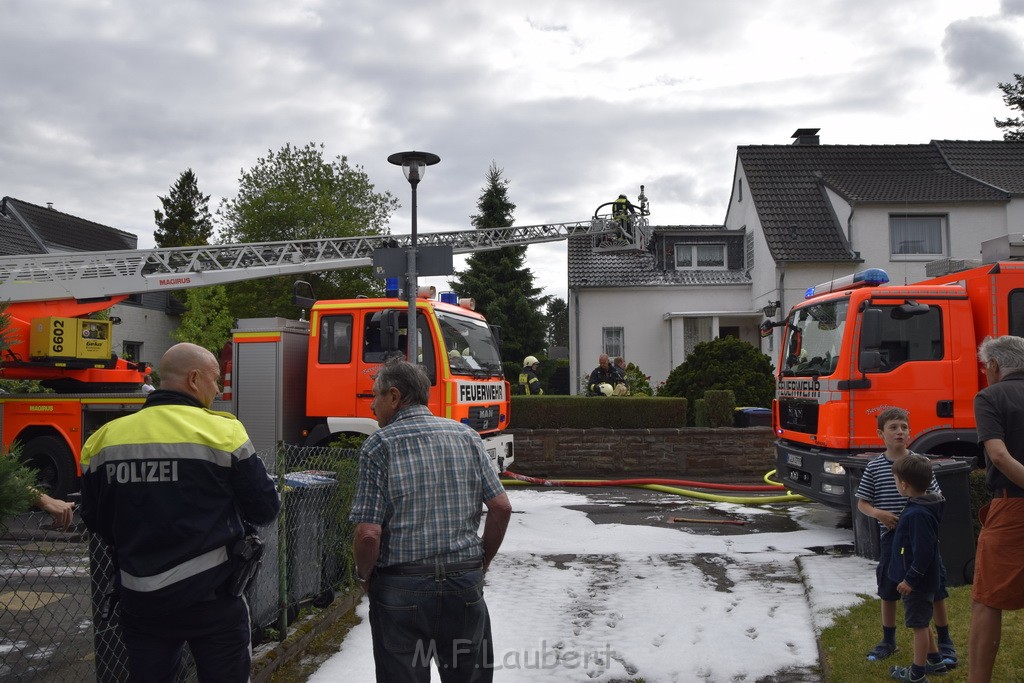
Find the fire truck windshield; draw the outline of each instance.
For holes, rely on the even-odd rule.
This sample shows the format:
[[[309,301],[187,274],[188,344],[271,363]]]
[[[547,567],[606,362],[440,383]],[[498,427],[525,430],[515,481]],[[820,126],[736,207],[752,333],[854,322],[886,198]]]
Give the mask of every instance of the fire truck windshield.
[[[489,376],[502,376],[502,367],[499,353],[492,332],[487,323],[481,320],[442,311],[436,311],[452,373],[458,375],[469,375],[478,377]]]
[[[785,357],[782,372],[783,376],[830,376],[836,368],[847,316],[848,299],[844,298],[807,305],[792,312],[786,326]]]

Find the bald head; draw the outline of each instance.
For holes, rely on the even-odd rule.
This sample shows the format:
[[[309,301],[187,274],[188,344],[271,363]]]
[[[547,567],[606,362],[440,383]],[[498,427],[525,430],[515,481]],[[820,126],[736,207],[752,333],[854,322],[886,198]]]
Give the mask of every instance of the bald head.
[[[159,363],[159,372],[161,380],[161,388],[187,394],[197,399],[206,407],[210,407],[219,390],[220,369],[217,359],[209,350],[191,343],[179,343],[172,347],[164,354]]]

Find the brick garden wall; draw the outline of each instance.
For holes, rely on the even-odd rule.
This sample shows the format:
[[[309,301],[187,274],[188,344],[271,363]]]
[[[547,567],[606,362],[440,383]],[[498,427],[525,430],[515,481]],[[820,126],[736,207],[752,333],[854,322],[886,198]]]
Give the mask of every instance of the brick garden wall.
[[[741,476],[759,478],[775,467],[774,439],[770,427],[746,428],[703,428],[615,430],[603,428],[584,429],[509,429],[515,440],[515,461],[512,472],[543,478],[592,478],[645,477],[688,478]]]

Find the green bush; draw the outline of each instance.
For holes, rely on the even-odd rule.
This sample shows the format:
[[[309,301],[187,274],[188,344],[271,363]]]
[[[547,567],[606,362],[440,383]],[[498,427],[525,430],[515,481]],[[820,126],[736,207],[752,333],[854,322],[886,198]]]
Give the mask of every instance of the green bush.
[[[707,426],[713,428],[734,426],[734,420],[735,398],[732,390],[710,390],[704,393]]]
[[[625,377],[630,394],[635,396],[639,395],[646,396],[652,396],[654,392],[650,384],[650,376],[643,373],[638,366],[633,363],[626,364]]]
[[[725,337],[698,344],[683,363],[671,371],[663,387],[659,387],[658,395],[686,397],[694,408],[697,400],[710,390],[733,390],[736,405],[752,407],[769,407],[776,390],[770,358],[749,343],[730,337]]]
[[[992,500],[992,495],[985,483],[985,471],[981,469],[974,469],[968,477],[970,504],[975,541],[977,541],[981,528],[978,512],[983,506]]]
[[[18,449],[15,445],[9,454],[0,452],[0,529],[5,527],[4,522],[8,517],[28,511],[36,500],[37,495],[32,487],[36,481],[36,472],[22,464],[18,458]]]
[[[693,424],[697,427],[708,427],[709,425],[707,411],[707,401],[703,398],[699,398],[694,403],[694,417]]]
[[[686,410],[687,402],[684,398],[620,397],[545,396],[512,396],[510,427],[524,429],[547,429],[566,428],[585,429],[598,427],[628,429],[639,428],[678,428],[686,426]]]

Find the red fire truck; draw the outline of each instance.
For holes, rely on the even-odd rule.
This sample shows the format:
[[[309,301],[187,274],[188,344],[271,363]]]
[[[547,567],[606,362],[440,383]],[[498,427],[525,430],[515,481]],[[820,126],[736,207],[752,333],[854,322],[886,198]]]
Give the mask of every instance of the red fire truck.
[[[80,446],[103,423],[140,408],[146,398],[138,389],[149,369],[111,353],[111,321],[89,318],[135,293],[203,286],[265,277],[369,266],[376,248],[409,246],[410,236],[386,235],[369,237],[124,251],[51,254],[0,258],[0,300],[7,301],[14,342],[0,360],[0,378],[38,380],[57,393],[0,396],[0,444],[6,452],[18,441],[23,458],[40,471],[41,483],[59,497],[78,489]],[[388,355],[404,352],[408,326],[408,302],[397,298],[298,302],[309,308],[309,321],[266,318],[239,321],[232,340],[231,393],[215,407],[232,410],[242,420],[259,450],[281,444],[323,445],[342,434],[370,434],[377,426],[370,409],[372,374]],[[433,380],[429,404],[434,413],[464,422],[480,431],[499,470],[514,460],[511,435],[502,434],[509,423],[509,386],[502,374],[497,341],[485,319],[461,301],[447,303],[421,297],[417,302],[414,330],[418,336],[419,359]],[[450,246],[454,254],[560,240],[577,235],[601,236],[619,230],[618,223],[599,220],[419,235],[420,245]]]

